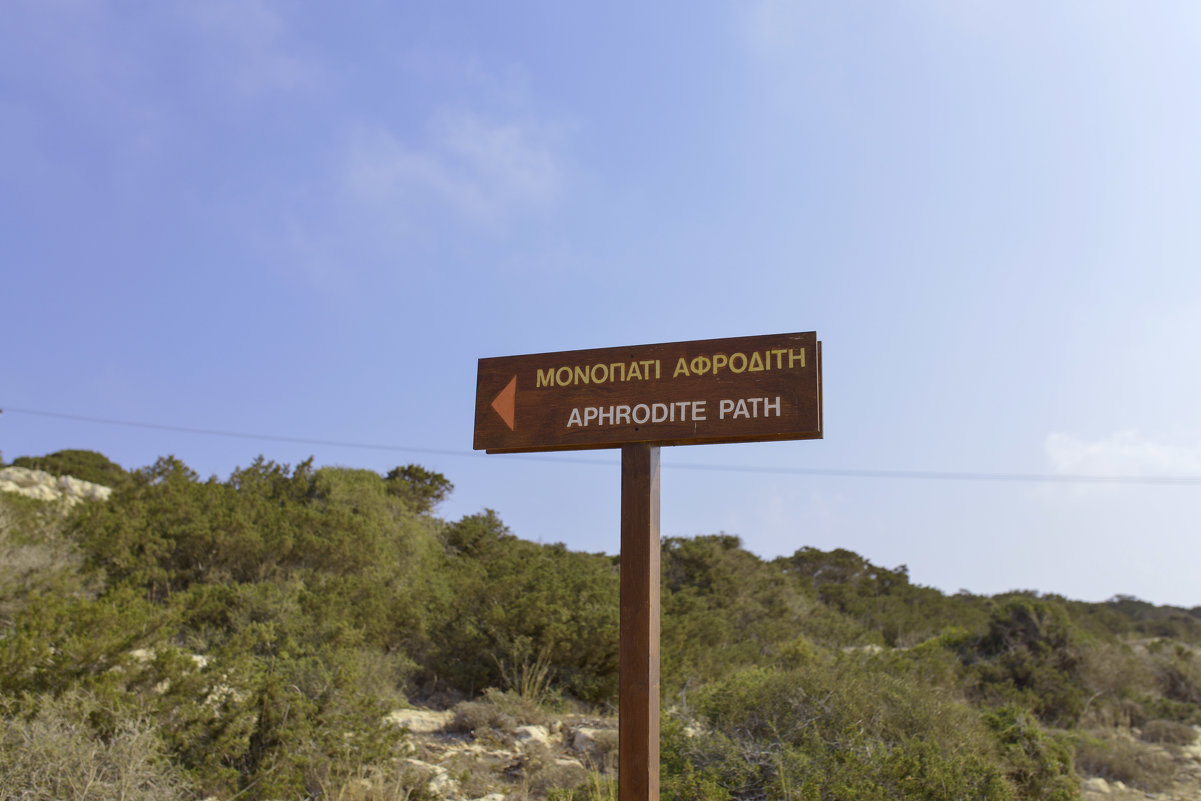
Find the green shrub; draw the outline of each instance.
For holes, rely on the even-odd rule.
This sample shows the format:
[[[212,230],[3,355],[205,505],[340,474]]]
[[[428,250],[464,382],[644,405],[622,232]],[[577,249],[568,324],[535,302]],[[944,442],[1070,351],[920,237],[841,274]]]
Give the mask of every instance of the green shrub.
[[[965,663],[971,669],[978,698],[987,705],[1013,704],[1032,709],[1043,722],[1055,725],[1071,725],[1077,721],[1086,704],[1085,689],[1080,677],[1080,649],[1066,611],[1058,602],[1019,596],[1007,600],[996,607],[991,616],[986,634],[977,641],[965,643],[961,653]]]
[[[19,456],[12,462],[12,466],[45,471],[57,476],[70,476],[85,481],[111,487],[121,486],[130,480],[130,475],[120,466],[98,452],[87,450],[62,450],[42,457]]]
[[[917,674],[898,675],[886,667],[887,661],[850,654],[791,670],[747,669],[695,693],[695,713],[706,726],[702,733],[689,737],[679,723],[665,729],[667,787],[680,798],[798,798],[1008,799],[1013,796],[987,732],[971,709],[921,681]]]
[[[1066,801],[1077,797],[1080,781],[1073,768],[1072,749],[1063,737],[1046,732],[1035,717],[1027,710],[1013,704],[992,710],[984,715],[984,721],[995,737],[1009,778],[1019,791],[1020,797],[1050,801]]]

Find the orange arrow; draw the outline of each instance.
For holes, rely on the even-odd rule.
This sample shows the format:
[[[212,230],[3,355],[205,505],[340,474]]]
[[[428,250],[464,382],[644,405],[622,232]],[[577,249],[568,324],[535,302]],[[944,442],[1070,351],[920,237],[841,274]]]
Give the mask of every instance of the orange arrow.
[[[516,375],[510,381],[500,393],[492,401],[492,407],[500,416],[511,430],[515,430],[515,409]]]

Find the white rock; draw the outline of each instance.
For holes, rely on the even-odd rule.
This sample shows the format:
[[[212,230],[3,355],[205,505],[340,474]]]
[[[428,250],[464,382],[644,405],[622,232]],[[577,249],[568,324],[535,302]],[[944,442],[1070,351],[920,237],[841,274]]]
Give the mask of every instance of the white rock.
[[[599,763],[604,757],[604,748],[599,739],[599,735],[613,730],[582,727],[574,729],[571,739],[571,746],[573,750],[595,763]]]
[[[454,796],[458,791],[458,783],[451,778],[447,770],[440,766],[431,764],[415,759],[405,759],[406,764],[415,769],[423,775],[428,776],[427,783],[429,789],[445,797]]]
[[[415,709],[396,709],[387,714],[383,720],[389,724],[407,728],[411,732],[415,734],[427,734],[439,731],[452,719],[453,713],[449,711],[442,711]]]
[[[97,484],[91,484],[86,490],[84,497],[88,500],[99,501],[106,501],[111,495],[113,491],[112,488]]]
[[[550,746],[550,737],[548,729],[544,726],[540,725],[525,725],[516,728],[514,733],[517,740],[523,744],[536,743],[548,747]]]
[[[52,500],[65,499],[69,504],[73,505],[85,499],[98,500],[106,500],[112,492],[111,488],[85,481],[69,476],[56,477],[44,471],[18,467],[10,467],[0,470],[0,491],[15,492],[39,500]]]
[[[55,501],[61,496],[51,487],[43,485],[33,485],[31,486],[23,487],[18,490],[19,494],[39,500]]]
[[[145,663],[153,661],[156,657],[155,651],[151,649],[141,648],[130,650],[129,654],[134,660],[140,663]]]
[[[55,482],[55,478],[47,472],[19,467],[7,467],[0,471],[0,479],[12,482],[23,488],[42,485],[52,487]]]
[[[82,495],[84,490],[84,485],[87,483],[70,476],[60,476],[55,483],[55,488],[63,493],[75,495]]]
[[[1109,784],[1103,777],[1091,777],[1083,780],[1082,788],[1084,791],[1102,794],[1108,794],[1112,792]]]

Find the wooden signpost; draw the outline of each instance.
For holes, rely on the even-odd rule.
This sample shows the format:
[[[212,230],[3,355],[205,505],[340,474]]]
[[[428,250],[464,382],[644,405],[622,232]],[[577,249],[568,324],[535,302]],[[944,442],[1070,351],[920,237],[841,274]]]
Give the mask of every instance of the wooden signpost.
[[[822,438],[821,345],[814,332],[807,332],[479,359],[473,447],[492,453],[622,448],[619,685],[619,801],[653,801],[659,797],[659,527],[659,446]]]

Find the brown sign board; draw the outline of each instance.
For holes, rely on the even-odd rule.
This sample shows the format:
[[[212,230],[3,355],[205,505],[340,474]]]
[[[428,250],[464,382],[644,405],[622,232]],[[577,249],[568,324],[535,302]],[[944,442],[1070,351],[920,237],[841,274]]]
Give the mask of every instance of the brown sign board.
[[[806,332],[523,355],[480,359],[478,364],[474,448],[494,453],[606,448],[631,443],[672,445],[822,438],[821,345],[815,332]]]

